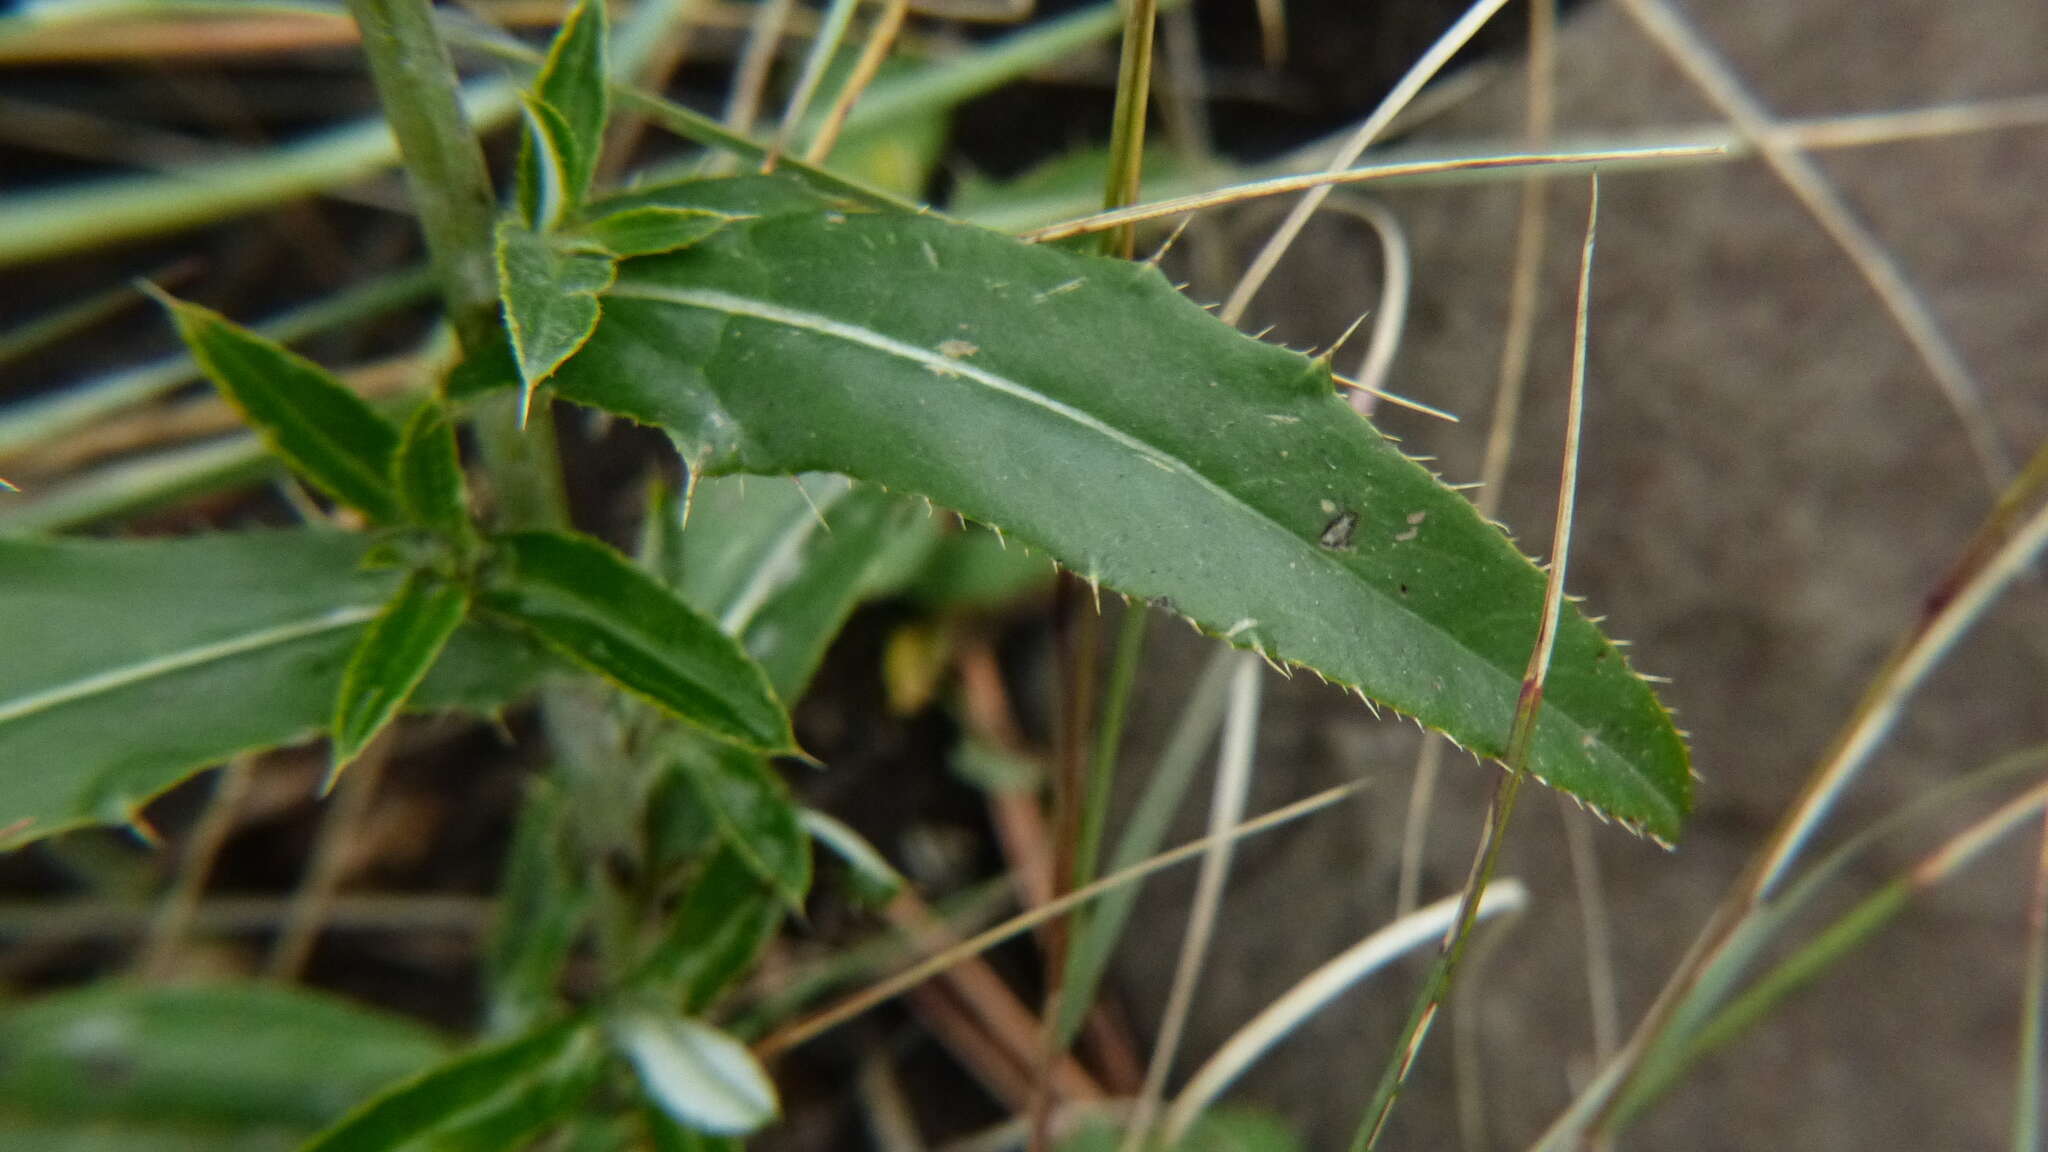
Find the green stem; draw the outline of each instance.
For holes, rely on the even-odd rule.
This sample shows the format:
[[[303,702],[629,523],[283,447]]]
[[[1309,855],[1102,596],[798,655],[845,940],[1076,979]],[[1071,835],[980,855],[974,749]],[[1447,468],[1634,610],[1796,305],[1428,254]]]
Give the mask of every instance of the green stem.
[[[500,342],[493,232],[497,208],[482,148],[463,107],[453,62],[437,31],[429,0],[349,0],[379,97],[406,166],[409,186],[456,334],[468,356],[475,358]]]
[[[1120,208],[1137,202],[1140,189],[1148,100],[1151,85],[1158,0],[1129,0],[1124,7],[1123,36],[1104,202],[1104,209]],[[1128,259],[1134,254],[1135,225],[1129,225],[1106,232],[1102,240],[1104,253]]]

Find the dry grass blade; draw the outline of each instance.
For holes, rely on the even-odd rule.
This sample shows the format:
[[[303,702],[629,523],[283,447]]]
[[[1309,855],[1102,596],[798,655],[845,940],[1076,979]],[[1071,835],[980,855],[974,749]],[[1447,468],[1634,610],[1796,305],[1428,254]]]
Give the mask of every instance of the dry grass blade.
[[[145,980],[166,980],[174,977],[179,953],[196,919],[200,899],[217,856],[236,825],[254,773],[253,757],[243,756],[232,759],[218,772],[212,794],[186,845],[172,887],[150,924],[137,967]]]
[[[728,128],[742,134],[751,132],[764,99],[772,67],[779,52],[784,31],[794,6],[794,0],[762,0],[757,10],[729,95],[724,120]]]
[[[1222,834],[1239,822],[1250,787],[1254,744],[1260,708],[1259,665],[1252,652],[1240,653],[1231,684],[1209,822],[1211,848],[1205,853],[1174,974],[1146,1074],[1121,1143],[1123,1152],[1135,1152],[1146,1145],[1188,1016],[1220,908],[1224,886],[1232,861],[1234,844]]]
[[[828,158],[847,119],[860,96],[872,82],[900,33],[909,9],[909,0],[885,0],[884,9],[871,29],[861,54],[847,80],[838,93],[815,138],[807,149],[806,158],[809,163],[822,164]]]
[[[1766,162],[1849,258],[1873,289],[1910,345],[1925,364],[1960,421],[1993,491],[2002,488],[2013,474],[2013,464],[1976,380],[1904,273],[1874,234],[1857,219],[1840,193],[1811,160],[1775,132],[1774,119],[1700,34],[1665,0],[1625,0],[1622,6],[1740,132],[1754,142]]]
[[[1692,159],[1720,155],[1718,145],[1686,145],[1663,147],[1607,149],[1578,152],[1509,153],[1459,156],[1348,168],[1341,171],[1289,175],[1254,181],[1218,190],[1175,197],[1028,230],[1018,235],[1026,242],[1041,243],[1097,233],[1113,228],[1318,188],[1447,173]]]
[[[1233,1034],[1190,1079],[1160,1123],[1163,1146],[1177,1147],[1195,1120],[1256,1061],[1309,1018],[1363,979],[1443,933],[1450,927],[1459,907],[1457,898],[1447,898],[1383,926],[1310,973]],[[1519,911],[1527,904],[1527,891],[1517,879],[1505,878],[1488,888],[1475,915],[1479,920]]]
[[[1423,54],[1340,149],[1328,166],[1330,173],[1351,168],[1368,148],[1463,46],[1504,6],[1507,0],[1479,0]],[[1237,323],[1282,257],[1329,193],[1327,185],[1316,185],[1295,206],[1253,260],[1218,314],[1227,322]]]
[[[265,972],[272,979],[284,982],[295,981],[309,959],[328,910],[341,885],[389,759],[393,735],[388,730],[358,756],[351,771],[342,776],[320,824],[306,870],[288,916],[269,956]]]
[[[1118,871],[995,926],[844,999],[838,1003],[769,1034],[754,1047],[764,1059],[792,1049],[988,949],[1024,933],[1106,893],[1204,854],[1218,837],[1206,835],[1135,866]],[[1359,780],[1329,788],[1235,826],[1222,836],[1232,842],[1289,823],[1362,791],[1367,782]]]
[[[802,73],[785,107],[773,145],[763,163],[763,170],[772,170],[780,155],[791,148],[793,140],[851,24],[859,0],[830,0],[824,22],[806,58]]]
[[[1739,926],[1773,890],[1839,796],[1882,741],[1921,682],[2017,577],[2030,569],[2048,540],[2048,506],[2043,506],[2011,533],[1997,532],[2004,543],[1985,554],[1973,547],[1965,556],[1966,565],[1945,580],[1927,615],[1917,621],[1875,676],[1832,745],[1787,810],[1787,814],[1728,893],[1616,1058],[1539,1140],[1537,1148],[1557,1148],[1607,1123],[1621,1095],[1693,986],[1716,961]],[[2013,486],[2036,494],[2048,471],[2048,447]],[[2007,499],[1987,522],[1986,530],[2007,521],[2015,501]]]
[[[1447,995],[1488,882],[1491,877],[1525,772],[1524,767],[1540,711],[1562,605],[1575,505],[1589,335],[1590,288],[1598,225],[1599,188],[1597,175],[1592,178],[1575,313],[1574,350],[1557,508],[1543,617],[1517,701],[1501,778],[1490,806],[1488,820],[1461,898],[1459,915],[1445,941],[1438,961],[1418,999],[1392,1062],[1388,1066],[1352,1145],[1354,1152],[1366,1152],[1376,1145],[1442,1002]]]
[[[1476,504],[1482,516],[1497,520],[1526,384],[1538,302],[1537,290],[1546,244],[1545,227],[1549,182],[1540,172],[1522,182],[1505,331]],[[1532,0],[1529,9],[1529,35],[1523,147],[1537,148],[1545,145],[1554,128],[1555,0]],[[1397,880],[1397,911],[1406,914],[1419,902],[1421,865],[1436,782],[1443,761],[1444,741],[1425,734],[1415,767]]]
[[[2012,1139],[2012,1152],[2036,1152],[2042,1145],[2042,1096],[2044,999],[2048,999],[2048,820],[2043,821],[2027,918],[2027,957],[2021,1001]]]

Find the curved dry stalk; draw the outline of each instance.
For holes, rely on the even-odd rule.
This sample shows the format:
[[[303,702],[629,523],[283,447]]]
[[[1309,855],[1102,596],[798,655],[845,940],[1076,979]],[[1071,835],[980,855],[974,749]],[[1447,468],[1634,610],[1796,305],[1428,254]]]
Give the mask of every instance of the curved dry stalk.
[[[1330,161],[1328,171],[1335,172],[1351,168],[1370,145],[1465,44],[1504,6],[1507,0],[1479,0],[1421,56]],[[1310,188],[1255,257],[1218,314],[1228,323],[1236,324],[1299,233],[1330,193],[1324,184]]]
[[[1716,51],[1666,0],[1623,0],[1623,5],[1638,25],[1740,132],[1754,142],[1763,159],[1842,250],[1877,295],[1905,339],[1927,367],[1962,426],[1993,491],[2001,489],[2013,475],[2014,466],[1975,378],[1899,265],[1869,228],[1859,221],[1837,188],[1799,148],[1774,133],[1775,120]]]
[[[1240,821],[1249,789],[1260,705],[1261,684],[1258,660],[1249,652],[1239,653],[1230,689],[1210,815],[1210,848],[1204,855],[1186,929],[1151,1058],[1121,1144],[1123,1152],[1135,1152],[1146,1145],[1177,1051],[1221,905],[1223,890],[1232,861],[1234,843],[1222,834]]]
[[[1118,871],[1014,917],[845,998],[831,1006],[773,1032],[754,1045],[756,1053],[765,1060],[800,1045],[972,957],[1109,892],[1205,853],[1219,837],[1206,835],[1134,866]],[[1362,779],[1329,788],[1234,826],[1220,837],[1234,842],[1301,818],[1362,791],[1369,782]]]
[[[1406,234],[1397,217],[1382,204],[1363,197],[1335,195],[1328,206],[1369,225],[1379,242],[1384,271],[1369,344],[1350,383],[1359,390],[1352,398],[1352,408],[1369,417],[1378,399],[1425,412],[1456,422],[1456,416],[1398,397],[1385,388],[1400,343],[1412,290],[1412,261]]]
[[[1451,926],[1460,902],[1454,896],[1392,921],[1317,968],[1252,1018],[1226,1041],[1187,1083],[1160,1122],[1162,1142],[1167,1148],[1177,1147],[1194,1121],[1258,1059],[1317,1012],[1358,982],[1443,933]],[[1488,888],[1475,913],[1476,921],[1519,911],[1527,905],[1527,891],[1519,880],[1505,877]]]

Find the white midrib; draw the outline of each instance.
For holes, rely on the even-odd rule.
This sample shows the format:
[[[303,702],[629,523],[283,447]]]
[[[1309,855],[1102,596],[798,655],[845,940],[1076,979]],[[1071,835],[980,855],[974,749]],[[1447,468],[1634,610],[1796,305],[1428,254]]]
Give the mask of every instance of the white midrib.
[[[1301,538],[1185,462],[1079,408],[973,364],[870,329],[825,316],[712,289],[682,288],[643,281],[621,280],[610,289],[607,295],[661,302],[765,321],[863,346],[922,365],[936,375],[961,377],[1054,413],[1202,486],[1218,499],[1241,510],[1294,545],[1303,545]],[[1390,598],[1382,597],[1393,610],[1404,612],[1463,651],[1478,665],[1499,672],[1498,668],[1410,608]],[[1358,575],[1322,549],[1308,547],[1306,552],[1355,580]],[[1615,751],[1614,757],[1647,785],[1650,795],[1661,804],[1662,795],[1628,758]],[[1589,731],[1567,712],[1550,709],[1581,733]],[[1518,689],[1520,677],[1501,671]]]
[[[382,605],[361,605],[334,609],[315,617],[274,626],[205,645],[182,649],[143,661],[111,669],[0,703],[0,724],[6,724],[85,699],[112,692],[156,678],[328,632],[355,626],[373,620],[382,610]]]

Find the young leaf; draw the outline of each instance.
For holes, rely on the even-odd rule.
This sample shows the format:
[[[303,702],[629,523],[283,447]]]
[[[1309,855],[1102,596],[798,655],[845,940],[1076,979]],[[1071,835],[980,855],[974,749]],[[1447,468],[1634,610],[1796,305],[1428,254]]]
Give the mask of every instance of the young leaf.
[[[809,840],[787,789],[764,759],[746,750],[699,740],[686,741],[676,760],[719,826],[727,844],[798,914],[812,878]]]
[[[364,629],[390,599],[402,577],[397,571],[361,569],[368,540],[345,533],[304,531],[237,534],[148,541],[0,540],[0,636],[7,637],[0,681],[0,851],[79,825],[128,822],[144,802],[198,770],[238,752],[312,738],[331,722],[343,667]],[[552,662],[517,633],[471,625],[459,629],[435,667],[409,699],[409,708],[495,711],[531,687]]]
[[[632,1062],[650,1098],[684,1127],[713,1135],[745,1135],[776,1117],[779,1107],[774,1086],[746,1046],[708,1024],[685,1018],[666,1019],[645,1014],[626,1017],[615,1025],[616,1040]]]
[[[316,364],[210,310],[158,293],[158,297],[174,319],[180,335],[212,381],[281,457],[318,489],[382,522],[395,522],[399,513],[390,478],[400,433],[365,401]]]
[[[580,204],[588,194],[602,147],[608,110],[606,6],[599,0],[579,0],[555,37],[535,84],[534,95],[559,116],[563,137],[566,187],[572,207]]]
[[[691,249],[623,264],[596,334],[554,378],[560,395],[670,429],[701,473],[834,471],[943,503],[1045,551],[1085,578],[1169,605],[1204,630],[1356,688],[1486,755],[1503,755],[1524,668],[1542,611],[1544,576],[1462,498],[1396,449],[1337,397],[1327,365],[1240,335],[1177,294],[1155,269],[1035,246],[932,217],[811,212],[739,221]],[[1675,839],[1690,798],[1688,755],[1669,717],[1617,649],[1575,610],[1561,625],[1530,766],[1540,778],[1659,838]],[[730,191],[686,185],[660,192],[670,206],[732,209]]]
[[[362,633],[344,671],[337,696],[332,731],[331,768],[323,790],[331,788],[343,770],[393,718],[425,678],[468,611],[469,590],[424,571],[409,575],[380,615]]]
[[[482,594],[483,604],[524,627],[556,650],[683,720],[719,737],[762,751],[783,752],[795,748],[789,720],[760,666],[717,626],[608,546],[589,538],[563,533],[536,532],[507,535],[494,541],[498,563]]]
[[[613,281],[614,257],[583,242],[568,241],[551,233],[529,231],[516,221],[504,221],[498,231],[498,265],[503,312],[524,391],[522,418],[536,388],[583,345],[598,323],[601,307],[597,296]]]
[[[577,146],[573,134],[559,110],[535,98],[523,99],[523,122],[525,129],[516,176],[516,194],[520,211],[517,220],[506,223],[523,223],[533,232],[544,234],[554,231],[576,207],[570,187]]]
[[[392,1087],[360,1107],[304,1147],[303,1152],[475,1152],[522,1147],[535,1136],[575,1113],[596,1083],[602,1067],[590,1027],[569,1019],[499,1044],[471,1050]]]
[[[405,427],[393,464],[393,483],[403,515],[410,522],[433,531],[446,539],[467,542],[474,536],[454,431],[446,409],[434,401],[419,406]]]
[[[728,214],[700,209],[648,205],[605,213],[587,221],[576,231],[613,255],[624,257],[654,255],[683,249],[704,240],[735,219]]]
[[[447,1044],[431,1031],[405,1019],[368,1011],[322,994],[274,985],[252,984],[183,987],[101,984],[13,1004],[0,1013],[0,1096],[8,1119],[35,1119],[53,1124],[106,1125],[119,1122],[240,1129],[271,1127],[300,1133],[323,1126],[391,1080],[413,1073],[444,1057]],[[42,1144],[6,1144],[10,1147],[41,1148]]]
[[[728,842],[708,858],[661,938],[638,971],[635,982],[656,981],[675,988],[676,1002],[686,1014],[701,1012],[746,971],[773,934],[785,909],[775,890],[759,878],[755,867]]]

